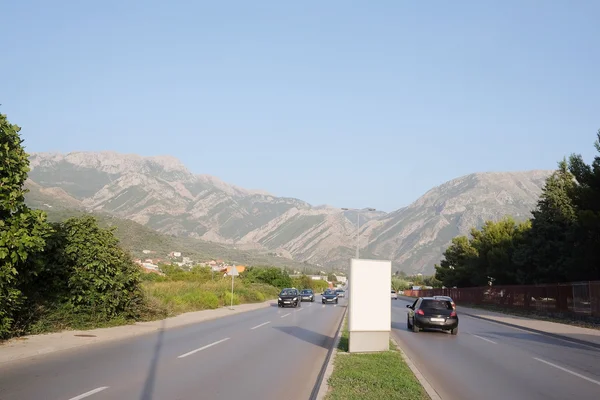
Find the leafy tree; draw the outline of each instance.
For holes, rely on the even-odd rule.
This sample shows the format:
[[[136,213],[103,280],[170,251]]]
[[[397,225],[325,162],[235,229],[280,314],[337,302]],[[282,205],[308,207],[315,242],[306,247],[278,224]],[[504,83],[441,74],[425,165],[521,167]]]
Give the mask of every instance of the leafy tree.
[[[407,281],[400,279],[396,278],[392,278],[392,289],[393,289],[397,292],[405,290],[410,289],[410,283]]]
[[[328,275],[327,280],[330,282],[335,282],[333,283],[337,282],[337,278],[335,274],[331,273],[329,274]]]
[[[516,223],[513,218],[507,217],[497,222],[487,221],[484,225],[481,230],[473,229],[471,233],[472,237],[471,246],[477,250],[478,256],[473,267],[473,276],[472,280],[475,285],[482,286],[486,284],[490,276],[495,279],[495,283],[499,285],[517,284],[518,271],[513,261],[513,256],[517,248],[520,244],[524,242],[524,237],[526,233],[530,228],[530,222]]]
[[[65,282],[64,301],[76,312],[90,312],[103,317],[110,318],[118,316],[129,317],[135,317],[143,301],[141,288],[140,269],[132,260],[129,254],[123,251],[119,245],[118,239],[113,234],[113,229],[104,229],[99,227],[96,218],[89,216],[71,218],[55,226],[56,233],[52,258],[54,266],[63,270],[67,278]]]
[[[531,228],[525,237],[514,256],[515,265],[519,268],[518,281],[523,284],[536,283],[555,283],[568,281],[571,265],[572,233],[576,222],[577,212],[572,198],[576,183],[573,175],[569,172],[566,160],[559,162],[559,168],[547,179],[536,208],[532,213]]]
[[[571,263],[574,268],[570,268],[568,276],[569,280],[595,280],[600,279],[600,156],[596,155],[591,165],[586,164],[583,160],[582,156],[573,154],[569,160],[569,170],[575,177],[577,184],[572,192],[572,199],[576,210],[577,218],[572,230],[572,256]],[[595,145],[596,150],[600,153],[600,130],[598,130]]]
[[[29,209],[25,204],[24,197],[26,190],[24,186],[29,170],[28,156],[22,145],[22,140],[19,134],[20,127],[9,122],[5,114],[0,114],[0,337],[9,337],[17,316],[24,304],[26,297],[23,291],[32,286],[32,282],[39,272],[40,264],[32,261],[33,255],[43,250],[46,239],[50,232],[50,228],[47,223],[43,212]]]
[[[474,264],[478,257],[478,252],[472,245],[468,237],[464,236],[459,236],[452,239],[452,243],[443,254],[443,258],[438,266],[436,266],[436,277],[447,287],[466,287],[478,284],[473,281],[475,264]]]
[[[292,280],[286,271],[276,267],[248,267],[241,275],[240,273],[242,279],[249,283],[262,283],[274,286],[280,289],[292,286]]]

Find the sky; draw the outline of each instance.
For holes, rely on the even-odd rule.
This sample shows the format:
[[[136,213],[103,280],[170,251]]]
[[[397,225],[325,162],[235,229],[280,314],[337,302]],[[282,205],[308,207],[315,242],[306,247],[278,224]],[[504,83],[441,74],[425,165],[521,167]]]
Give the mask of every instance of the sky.
[[[579,152],[588,162],[596,155],[593,145],[600,122],[600,1],[495,0],[485,1],[251,1],[35,1],[4,1],[1,8],[0,112],[20,126],[27,152],[115,151],[149,156],[170,155],[180,159],[193,173],[213,175],[238,186],[269,191],[275,195],[299,198],[315,205],[393,210],[407,205],[436,185],[473,172],[554,169],[560,158]]]

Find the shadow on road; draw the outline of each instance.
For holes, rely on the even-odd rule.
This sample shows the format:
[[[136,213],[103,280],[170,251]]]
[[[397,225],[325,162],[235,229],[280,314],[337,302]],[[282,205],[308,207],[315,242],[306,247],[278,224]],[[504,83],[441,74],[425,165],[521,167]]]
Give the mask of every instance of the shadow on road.
[[[160,356],[161,347],[162,347],[166,321],[163,320],[157,337],[157,341],[155,346],[153,355],[147,377],[145,381],[143,391],[140,400],[152,400],[156,378],[157,367]]]
[[[316,332],[314,332],[298,326],[281,326],[279,327],[272,327],[275,329],[295,337],[306,342],[328,349],[332,346],[333,338]]]

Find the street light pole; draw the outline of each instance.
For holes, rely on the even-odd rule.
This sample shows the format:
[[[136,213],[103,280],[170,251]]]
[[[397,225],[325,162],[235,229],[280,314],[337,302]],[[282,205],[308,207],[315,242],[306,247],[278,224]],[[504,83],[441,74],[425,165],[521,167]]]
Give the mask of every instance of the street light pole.
[[[360,239],[360,219],[361,211],[367,211],[371,212],[376,210],[373,208],[356,209],[350,208],[342,208],[343,211],[353,211],[357,212],[357,232],[356,253],[356,259],[359,259]]]

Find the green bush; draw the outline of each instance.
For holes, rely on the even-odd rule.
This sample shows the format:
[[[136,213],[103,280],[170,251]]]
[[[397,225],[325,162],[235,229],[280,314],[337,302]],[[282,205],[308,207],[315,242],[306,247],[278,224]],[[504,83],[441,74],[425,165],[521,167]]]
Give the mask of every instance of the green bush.
[[[292,286],[292,280],[286,271],[276,267],[250,267],[241,274],[241,280],[247,283],[262,283],[276,287],[280,289]]]

